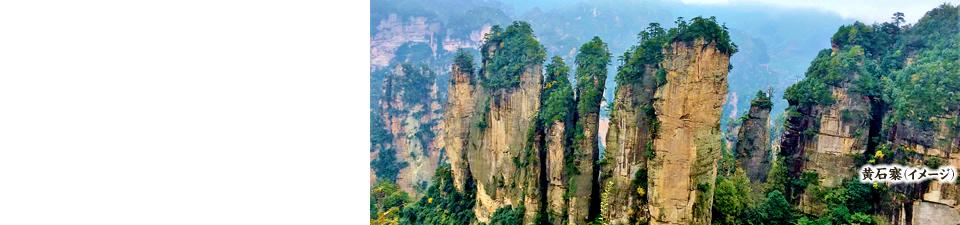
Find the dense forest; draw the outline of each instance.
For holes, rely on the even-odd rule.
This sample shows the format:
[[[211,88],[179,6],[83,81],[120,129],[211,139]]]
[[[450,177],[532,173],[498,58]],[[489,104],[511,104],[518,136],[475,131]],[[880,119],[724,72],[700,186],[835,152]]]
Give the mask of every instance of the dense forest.
[[[718,16],[666,19],[671,14],[663,4],[623,4],[599,1],[549,9],[533,8],[514,16],[512,6],[495,1],[466,1],[458,4],[426,1],[373,1],[371,12],[371,37],[386,37],[383,21],[425,18],[397,29],[420,32],[418,37],[405,37],[381,66],[371,62],[371,165],[370,224],[657,224],[681,221],[692,224],[960,224],[960,186],[950,183],[925,182],[913,184],[858,183],[856,169],[868,164],[900,164],[935,168],[945,165],[960,166],[954,153],[960,153],[960,19],[957,5],[943,4],[926,13],[916,24],[905,23],[902,13],[893,13],[889,22],[868,24],[827,17],[812,19],[796,29],[771,28],[779,21],[749,21],[719,9],[681,8],[676,12],[714,12]],[[687,168],[690,206],[674,216],[663,206],[672,192],[667,168]],[[663,101],[677,98],[705,102],[715,95],[723,97],[719,107],[674,118],[675,105],[706,105]],[[688,80],[710,74],[722,90],[708,93],[672,92],[704,83]],[[673,142],[691,140],[695,153],[683,167],[671,167],[681,148]],[[692,129],[690,140],[667,136],[667,129]],[[691,65],[721,64],[701,71],[686,69]],[[781,20],[805,15],[794,11]],[[585,19],[571,15],[593,14]],[[629,9],[644,12],[628,15]],[[715,169],[700,170],[706,164]]]

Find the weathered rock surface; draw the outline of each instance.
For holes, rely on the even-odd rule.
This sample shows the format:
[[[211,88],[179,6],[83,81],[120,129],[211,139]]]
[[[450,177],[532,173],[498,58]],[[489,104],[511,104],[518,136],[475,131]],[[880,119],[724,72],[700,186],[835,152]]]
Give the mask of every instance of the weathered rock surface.
[[[471,173],[477,181],[478,190],[477,195],[478,199],[475,211],[480,222],[489,222],[489,218],[497,209],[507,206],[525,205],[527,218],[531,220],[539,209],[539,157],[527,157],[535,148],[527,139],[528,133],[534,124],[540,105],[540,90],[542,86],[541,64],[528,69],[521,75],[520,87],[504,89],[487,97],[489,110],[486,116],[488,127],[478,132],[470,132],[471,142],[466,154]]]
[[[769,99],[757,98],[753,102],[738,131],[739,132],[735,152],[741,164],[751,182],[758,183],[766,182],[766,177],[770,170],[772,155],[769,146],[769,131],[768,126],[769,114],[772,107]]]
[[[859,75],[855,73],[838,85],[828,85],[835,100],[831,105],[817,104],[809,106],[795,106],[797,113],[788,116],[781,144],[782,151],[781,155],[794,162],[791,170],[798,174],[802,171],[817,173],[820,178],[818,182],[821,187],[828,188],[840,186],[843,181],[855,175],[856,165],[851,156],[864,153],[868,146],[871,117],[870,115],[871,103],[869,98],[851,90],[854,84],[850,82],[856,80]],[[816,214],[820,213],[827,208],[821,202],[813,200],[810,193],[803,193],[800,197],[799,208],[807,213]]]
[[[542,87],[542,65],[538,64],[526,66],[524,71],[519,77],[519,86],[509,87],[494,91],[486,90],[471,74],[462,72],[455,63],[451,75],[450,93],[447,104],[446,148],[456,185],[460,186],[469,176],[477,180],[477,201],[474,210],[479,222],[489,222],[492,215],[496,210],[508,206],[525,205],[525,219],[531,222],[540,208],[541,202],[540,157],[537,150],[536,141],[529,140],[537,136],[530,133],[535,124],[535,120],[540,108],[540,94]],[[484,53],[493,58],[494,50]]]
[[[568,137],[564,134],[566,130],[565,124],[561,121],[556,121],[549,127],[545,129],[545,145],[546,155],[545,159],[546,167],[545,171],[547,180],[546,181],[547,188],[546,199],[546,209],[550,217],[551,224],[565,224],[566,218],[561,217],[567,212],[568,206],[568,202],[565,196],[568,190],[567,176],[565,170],[565,155],[569,153],[566,140]]]
[[[719,52],[715,47],[715,42],[707,43],[700,40],[693,43],[675,42],[670,48],[664,49],[664,59],[659,66],[666,71],[666,84],[657,89],[653,106],[660,123],[653,142],[654,157],[647,162],[649,180],[648,207],[651,217],[650,224],[709,224],[711,220],[711,212],[714,183],[721,146],[719,121],[727,93],[726,75],[727,75],[730,55]]]
[[[900,147],[919,154],[908,157],[907,164],[917,167],[934,165],[960,167],[960,131],[948,125],[947,118],[956,118],[960,112],[954,111],[933,120],[934,126],[925,128],[912,121],[901,121],[893,124],[888,128],[883,129],[888,132],[889,141],[885,144],[891,148]],[[907,196],[914,196],[895,208],[887,211],[890,221],[909,220],[914,224],[955,224],[960,223],[960,185],[953,183],[942,183],[935,180],[925,185],[919,184],[911,185],[905,188],[892,188],[894,192]],[[912,203],[912,209],[904,206]],[[897,211],[901,212],[898,217]]]
[[[577,224],[586,224],[589,218],[591,205],[595,202],[594,195],[594,183],[596,182],[598,174],[596,163],[599,157],[599,153],[598,138],[600,102],[603,98],[597,98],[595,102],[589,102],[585,99],[579,98],[577,103],[579,107],[583,106],[585,110],[578,113],[576,120],[577,126],[582,128],[581,132],[582,138],[578,139],[572,156],[578,172],[570,180],[569,186],[572,190],[570,191],[569,216],[569,222]],[[577,85],[577,97],[583,96],[585,92],[592,91],[603,92],[604,80],[598,78],[597,74],[591,74],[593,86],[599,90],[586,90],[590,85]]]
[[[392,73],[386,77],[384,82],[385,88],[384,98],[381,102],[381,118],[386,125],[389,134],[393,136],[391,146],[396,152],[396,159],[406,162],[408,166],[400,170],[397,179],[397,184],[405,191],[415,196],[419,193],[416,187],[425,188],[432,178],[440,159],[441,152],[439,150],[444,147],[444,141],[434,135],[443,131],[443,117],[439,112],[441,107],[436,98],[436,85],[431,82],[429,97],[424,99],[404,100],[405,88],[405,82],[409,79],[405,76],[413,76],[398,63]],[[429,76],[425,74],[418,74],[424,76]]]
[[[915,203],[913,207],[913,217],[912,224],[937,225],[954,225],[960,222],[960,213],[957,212],[956,207],[935,203],[921,201]]]
[[[468,135],[471,129],[476,129],[476,119],[474,116],[476,109],[476,102],[478,91],[474,85],[476,81],[473,74],[463,71],[458,65],[454,64],[450,74],[449,96],[446,104],[444,108],[444,139],[447,157],[450,164],[452,174],[455,185],[458,189],[462,188],[465,180],[469,174],[469,168],[466,160],[466,156],[468,147]]]
[[[612,224],[631,224],[631,218],[646,217],[645,210],[646,194],[640,195],[638,188],[647,189],[634,184],[638,173],[647,173],[647,163],[648,151],[652,152],[652,137],[651,124],[655,117],[646,110],[652,110],[653,98],[656,87],[656,79],[653,75],[655,71],[648,65],[643,76],[638,83],[619,84],[615,94],[615,98],[613,108],[610,113],[610,128],[606,136],[607,144],[604,154],[608,162],[603,169],[602,176],[607,185],[603,188],[608,198],[607,209],[602,216]],[[638,182],[646,183],[646,179]]]

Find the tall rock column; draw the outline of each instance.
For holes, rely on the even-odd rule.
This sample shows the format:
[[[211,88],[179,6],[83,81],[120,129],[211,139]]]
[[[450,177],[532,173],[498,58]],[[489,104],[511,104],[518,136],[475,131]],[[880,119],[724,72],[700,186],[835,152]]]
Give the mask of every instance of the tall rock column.
[[[477,181],[477,199],[474,211],[479,222],[488,223],[495,212],[499,209],[507,207],[516,209],[524,206],[525,221],[531,222],[542,205],[540,175],[541,162],[538,150],[536,128],[536,121],[540,110],[542,83],[542,63],[545,58],[545,50],[535,39],[528,23],[517,21],[505,29],[495,26],[487,36],[481,49],[481,70],[478,76],[478,83],[475,87],[475,123],[470,125],[466,146],[466,157],[471,176]]]
[[[668,48],[664,49],[664,59],[659,66],[666,71],[666,83],[656,90],[654,106],[659,123],[653,143],[654,157],[648,161],[649,191],[648,190],[649,209],[651,217],[650,224],[710,224],[714,183],[721,146],[721,140],[719,122],[722,106],[725,101],[727,90],[726,78],[728,71],[730,54],[719,51],[714,41],[706,42],[702,38],[691,42],[675,42]]]
[[[575,148],[573,155],[577,170],[576,174],[571,180],[571,189],[569,215],[569,222],[579,224],[585,224],[590,217],[599,213],[599,186],[596,181],[600,170],[596,165],[599,156],[598,137],[597,137],[600,107],[606,78],[607,66],[610,60],[610,54],[606,44],[598,37],[594,37],[591,41],[580,47],[580,51],[576,57],[577,71],[576,69],[577,85],[576,89],[577,97],[577,129],[574,136]]]
[[[476,123],[474,117],[476,96],[473,57],[471,53],[461,50],[456,53],[455,62],[452,66],[450,75],[449,96],[446,104],[444,108],[445,128],[444,130],[445,134],[444,138],[447,157],[449,161],[456,189],[463,189],[464,181],[469,175],[469,168],[466,159],[466,153],[468,142],[467,138],[469,131]]]
[[[547,71],[542,98],[543,104],[540,116],[540,120],[542,124],[544,139],[543,159],[545,163],[544,170],[545,194],[545,211],[551,224],[567,224],[567,218],[563,216],[568,214],[568,180],[572,169],[566,165],[573,162],[571,144],[571,130],[575,108],[573,92],[569,79],[570,68],[566,66],[561,57],[554,56],[551,63],[547,67]]]
[[[601,175],[606,182],[603,190],[608,196],[607,209],[602,215],[610,224],[633,224],[630,218],[638,219],[646,216],[645,211],[647,180],[647,163],[648,151],[652,154],[652,131],[650,126],[654,119],[652,103],[654,94],[657,87],[655,73],[655,69],[649,65],[640,65],[643,69],[643,74],[638,81],[619,82],[611,112],[610,128],[607,134],[605,154],[607,162]],[[627,74],[621,74],[617,76],[627,76]]]
[[[772,156],[770,149],[768,130],[768,122],[772,104],[769,97],[763,92],[758,92],[757,97],[751,101],[751,106],[747,115],[744,116],[739,132],[735,152],[740,160],[741,166],[745,171],[751,182],[758,183],[766,182],[767,174],[770,172]]]

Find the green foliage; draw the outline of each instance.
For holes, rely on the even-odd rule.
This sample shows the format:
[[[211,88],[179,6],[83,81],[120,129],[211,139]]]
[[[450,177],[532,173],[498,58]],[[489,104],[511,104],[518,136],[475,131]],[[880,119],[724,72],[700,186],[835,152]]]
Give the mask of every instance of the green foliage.
[[[894,112],[891,116],[895,122],[909,121],[917,123],[926,128],[931,128],[938,124],[935,117],[944,115],[948,112],[960,109],[960,49],[960,34],[954,34],[949,40],[943,43],[933,43],[933,49],[920,52],[912,64],[892,74],[890,78],[885,80],[887,95],[885,99],[889,101]]]
[[[902,38],[902,44],[907,48],[912,48],[916,49],[929,48],[937,44],[948,42],[952,35],[960,33],[960,26],[957,26],[958,16],[960,10],[957,5],[953,5],[945,3],[926,13]]]
[[[399,47],[394,53],[395,57],[390,61],[397,62],[426,62],[430,60],[434,56],[434,52],[428,44],[424,43],[411,42],[407,42]]]
[[[679,17],[675,23],[677,24],[677,28],[670,29],[666,34],[671,43],[674,42],[690,42],[701,38],[708,42],[713,41],[717,42],[716,48],[722,53],[732,55],[738,51],[737,45],[731,42],[729,35],[728,29],[725,24],[721,25],[717,23],[715,17],[705,18],[699,16],[692,19],[688,22]]]
[[[942,164],[942,162],[940,158],[936,156],[927,156],[925,160],[924,165],[932,169],[938,169]]]
[[[838,86],[843,82],[848,80],[854,73],[858,73],[862,76],[869,72],[865,70],[864,66],[859,64],[863,64],[866,57],[862,47],[858,45],[846,46],[836,54],[832,55],[827,54],[827,51],[821,51],[817,58],[814,59],[806,74],[807,77],[815,77],[828,84]]]
[[[874,222],[870,216],[861,212],[856,212],[858,213],[853,214],[848,222],[851,224],[867,225],[871,225],[875,223]]]
[[[767,94],[762,91],[758,91],[756,97],[751,102],[751,106],[754,106],[762,108],[770,108],[774,105],[770,99],[767,95]]]
[[[763,184],[764,188],[767,192],[778,191],[782,193],[786,192],[788,187],[791,184],[790,181],[792,179],[789,174],[789,168],[786,167],[783,158],[780,158],[771,164],[771,169],[768,174],[767,182]]]
[[[657,69],[658,65],[663,59],[663,48],[677,42],[691,42],[701,38],[708,42],[716,41],[716,49],[723,53],[732,55],[738,51],[737,45],[730,40],[728,28],[724,25],[717,24],[715,17],[706,18],[696,17],[687,22],[680,16],[676,22],[677,27],[666,30],[657,23],[650,23],[648,27],[637,35],[640,40],[638,45],[631,48],[618,58],[623,64],[618,67],[618,73],[615,79],[618,84],[638,83],[644,74],[645,66],[650,66]],[[666,71],[656,70],[658,86],[665,84]]]
[[[830,92],[829,86],[839,87],[844,83],[849,82],[855,84],[853,91],[857,92],[869,97],[880,97],[881,85],[875,71],[876,67],[873,60],[868,59],[861,45],[843,45],[843,49],[832,55],[832,51],[828,49],[822,50],[812,62],[805,75],[805,79],[787,88],[784,97],[792,105],[802,105],[807,106],[816,104],[823,105],[831,105],[836,97]],[[837,38],[848,38],[839,33]],[[856,74],[860,77],[855,80],[851,79]]]
[[[483,107],[481,113],[480,112],[481,117],[477,122],[477,127],[481,130],[485,129],[488,125],[488,115],[490,111],[489,101],[487,101],[481,106]]]
[[[650,23],[646,29],[637,35],[640,40],[640,44],[631,48],[618,58],[623,64],[618,67],[618,73],[615,78],[618,84],[638,83],[643,75],[646,66],[651,66],[655,67],[663,58],[662,50],[667,40],[666,35],[666,31],[660,27],[659,23]]]
[[[577,103],[578,112],[582,115],[590,113],[597,113],[599,110],[599,105],[602,99],[602,95],[607,74],[607,66],[610,61],[610,54],[606,44],[598,37],[594,37],[592,40],[582,45],[575,61],[577,68],[576,73],[578,98]]]
[[[474,57],[470,52],[466,50],[461,48],[456,51],[454,58],[454,65],[462,72],[468,74],[472,76],[475,74]],[[450,82],[454,82],[451,79]]]
[[[808,77],[787,88],[784,94],[784,97],[790,105],[794,105],[809,106],[817,104],[824,105],[829,105],[833,104],[835,97],[830,91],[826,84],[816,78]]]
[[[960,109],[960,37],[957,21],[958,15],[957,5],[944,4],[924,15],[916,25],[901,27],[903,13],[895,13],[890,22],[869,26],[860,22],[840,27],[831,39],[835,52],[830,49],[823,49],[809,67],[804,80],[787,89],[784,96],[792,106],[831,105],[834,98],[827,88],[851,85],[850,92],[858,93],[870,98],[876,106],[889,108],[891,113],[885,115],[884,127],[894,123],[904,124],[904,129],[918,129],[901,132],[907,133],[930,131],[939,125],[943,116]],[[843,112],[844,119],[858,120],[860,115]]]
[[[646,169],[638,169],[636,173],[634,178],[631,183],[632,185],[632,189],[637,191],[633,193],[639,201],[644,202],[646,201],[646,191],[650,189],[648,189],[648,173]]]
[[[377,149],[387,145],[393,141],[393,137],[386,128],[385,124],[381,118],[379,118],[375,112],[371,111],[370,114],[370,142],[371,146],[370,148],[370,152],[373,152]]]
[[[652,159],[656,157],[656,154],[653,145],[653,141],[651,140],[647,142],[645,150],[649,159]]]
[[[392,183],[385,179],[378,179],[373,188],[371,188],[370,198],[371,202],[371,219],[375,219],[379,217],[379,213],[389,212],[391,208],[402,208],[405,204],[410,202],[410,197],[408,193],[400,189],[398,185]]]
[[[792,218],[791,210],[793,209],[793,206],[789,204],[783,194],[776,190],[767,194],[767,199],[765,203],[759,207],[760,211],[760,215],[763,220],[768,222],[768,224],[789,224]]]
[[[520,205],[515,208],[509,205],[502,208],[497,209],[491,217],[489,225],[509,225],[522,224],[523,222],[525,207],[524,205]]]
[[[402,63],[401,65],[404,76],[400,77],[395,75],[393,81],[402,87],[403,92],[402,99],[405,103],[412,104],[424,104],[429,103],[431,96],[430,97],[431,88],[434,84],[436,77],[434,73],[426,64],[422,64],[418,67],[415,67],[409,63]]]
[[[794,209],[793,206],[788,203],[784,195],[779,191],[775,190],[767,194],[766,201],[760,204],[747,207],[741,214],[739,218],[739,224],[762,225],[784,225],[793,224],[793,213]],[[809,219],[804,220],[801,217],[801,222],[810,223]]]
[[[484,82],[480,83],[485,87],[493,91],[511,87],[517,87],[520,81],[520,77],[524,70],[540,64],[545,60],[545,48],[536,40],[531,27],[527,22],[520,21],[516,21],[504,30],[499,25],[492,27],[490,31],[484,39],[481,49],[481,59],[484,66],[481,72],[485,76],[480,76]],[[492,56],[488,55],[487,52],[493,52]]]
[[[542,120],[545,126],[549,126],[556,121],[570,121],[573,116],[572,107],[574,103],[573,91],[568,78],[570,69],[559,56],[554,56],[551,63],[547,65],[545,82],[542,95],[543,101],[543,106],[540,111]]]
[[[851,25],[845,25],[841,26],[835,34],[831,38],[831,44],[841,47],[847,46],[860,45],[866,46],[868,45],[872,45],[874,38],[875,38],[874,29],[868,26],[863,23],[858,21]]]
[[[868,214],[874,211],[874,204],[882,201],[887,194],[886,185],[873,187],[871,185],[860,183],[856,181],[847,181],[841,186],[825,190],[820,200],[827,204],[828,208],[822,218],[836,224],[850,224],[854,223],[865,224],[875,224]]]
[[[797,225],[817,225],[819,224],[815,222],[817,221],[810,220],[808,217],[804,216],[797,220]]]
[[[710,185],[706,183],[701,183],[697,184],[697,190],[701,192],[706,192],[710,191]]]
[[[808,186],[813,185],[819,185],[819,173],[810,171],[802,171],[800,177],[800,179],[796,180],[793,181],[794,186],[799,190],[806,189]]]
[[[392,148],[383,148],[377,153],[377,157],[371,161],[370,165],[375,172],[377,177],[380,178],[385,179],[392,183],[395,183],[400,170],[408,166],[408,162],[397,160],[396,155],[396,151]]]
[[[399,221],[399,224],[469,224],[475,219],[473,208],[475,204],[476,194],[476,187],[474,181],[471,179],[466,180],[463,188],[464,192],[457,191],[453,183],[453,177],[449,166],[439,166],[435,173],[432,184],[422,198],[414,204],[409,204],[402,212],[402,216]]]
[[[661,69],[656,70],[655,74],[657,79],[657,85],[658,87],[663,85],[667,83],[666,76],[666,72],[664,69],[660,68]]]
[[[749,179],[743,169],[737,168],[732,178],[728,179],[722,176],[718,176],[716,180],[716,187],[714,191],[714,202],[712,211],[713,215],[714,224],[732,225],[741,223],[740,217],[742,212],[752,205],[750,197],[751,189]]]

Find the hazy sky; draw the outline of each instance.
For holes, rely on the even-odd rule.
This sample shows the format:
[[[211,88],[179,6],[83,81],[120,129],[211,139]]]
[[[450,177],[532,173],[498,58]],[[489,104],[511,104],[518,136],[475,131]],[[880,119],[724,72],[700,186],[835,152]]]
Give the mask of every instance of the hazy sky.
[[[786,7],[809,7],[834,12],[845,18],[856,19],[868,24],[875,22],[883,22],[890,21],[890,18],[894,12],[904,12],[906,23],[915,23],[928,11],[946,2],[956,5],[960,2],[960,0],[838,0],[811,0],[795,1],[773,0],[680,0],[688,4],[719,4],[742,3],[759,3],[783,6]]]

